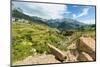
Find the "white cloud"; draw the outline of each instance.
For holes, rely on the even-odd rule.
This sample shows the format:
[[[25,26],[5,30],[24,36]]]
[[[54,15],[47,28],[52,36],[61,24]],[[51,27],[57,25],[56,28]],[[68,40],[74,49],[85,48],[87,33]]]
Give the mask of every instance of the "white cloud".
[[[73,13],[67,10],[68,11],[64,12],[64,14],[68,14]]]
[[[76,5],[72,6],[75,7],[79,7]]]
[[[95,22],[96,24],[95,19],[88,19],[86,20],[79,20],[79,21],[84,23],[87,24],[95,24]]]
[[[37,8],[37,10],[44,12],[42,13],[46,15],[44,16],[40,14],[37,15],[41,15],[41,17],[49,19],[47,18],[51,19],[50,18],[56,19],[54,18],[63,18],[63,14],[65,11],[66,6],[64,5],[51,4],[35,4],[36,7],[38,5],[38,7],[42,8],[40,9]]]
[[[59,18],[63,18],[63,15],[67,8],[67,6],[66,5],[54,4],[38,3],[27,3],[23,2],[25,3],[21,2],[19,3],[17,3],[17,6],[21,8],[22,8],[23,12],[29,15],[33,16],[37,16],[43,18],[49,19],[53,18],[54,19]],[[71,12],[67,12],[65,13],[69,13]],[[19,4],[20,5],[18,5],[18,4]]]
[[[74,19],[76,18],[76,14],[74,14],[72,15]]]
[[[78,15],[74,14],[73,15],[74,20],[75,19],[80,17],[85,16],[88,14],[89,8],[85,8],[81,11],[83,12]]]

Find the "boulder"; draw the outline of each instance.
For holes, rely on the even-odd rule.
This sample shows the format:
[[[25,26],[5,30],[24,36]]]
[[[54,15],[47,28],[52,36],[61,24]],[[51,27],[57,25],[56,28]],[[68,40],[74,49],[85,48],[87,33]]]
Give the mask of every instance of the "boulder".
[[[93,61],[92,57],[90,55],[85,52],[81,52],[78,57],[78,60],[81,61]]]
[[[82,51],[88,53],[95,61],[95,40],[90,37],[80,37],[80,38],[77,42],[77,47],[80,53]]]
[[[57,59],[61,61],[64,61],[66,58],[65,54],[60,50],[54,46],[49,44],[48,43],[48,47],[49,47],[51,52],[55,57]]]

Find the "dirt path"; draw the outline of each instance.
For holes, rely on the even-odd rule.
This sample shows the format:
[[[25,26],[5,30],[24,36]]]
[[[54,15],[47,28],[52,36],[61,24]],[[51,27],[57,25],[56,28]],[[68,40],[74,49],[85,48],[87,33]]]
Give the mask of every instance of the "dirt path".
[[[51,54],[45,55],[47,54],[40,54],[42,55],[30,56],[29,56],[23,60],[19,61],[18,61],[14,64],[12,65],[22,65],[35,64],[42,64],[55,63],[63,63],[59,61],[60,60],[55,59],[55,56]],[[77,56],[73,54],[73,52],[74,51],[75,54],[75,50],[72,50],[70,51],[64,52],[65,55],[66,53],[67,59],[63,62],[73,62],[77,61],[76,57],[77,59]],[[76,50],[76,52],[77,52],[77,51]]]
[[[46,54],[42,55],[30,56],[25,59],[21,61],[16,62],[15,65],[22,65],[25,64],[23,65],[32,64],[39,64],[52,63],[60,63],[60,61],[56,60],[54,56],[52,55],[44,55]]]

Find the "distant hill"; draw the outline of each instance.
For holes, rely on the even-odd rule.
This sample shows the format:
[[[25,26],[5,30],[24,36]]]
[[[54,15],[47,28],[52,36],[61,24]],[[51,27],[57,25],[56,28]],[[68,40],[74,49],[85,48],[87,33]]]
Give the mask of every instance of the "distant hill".
[[[49,24],[53,27],[56,27],[60,29],[76,29],[81,27],[85,25],[87,25],[76,20],[71,19],[67,19],[63,18],[65,19],[60,19],[48,20]]]
[[[15,9],[15,10],[12,11],[12,17],[15,18],[19,19],[23,19],[31,21],[36,21],[40,22],[45,23],[45,22],[41,20],[41,18],[33,16],[32,17],[27,15],[22,12],[19,11]]]
[[[46,19],[39,18],[41,17],[31,16],[27,15],[23,13],[22,9],[15,7],[13,7],[12,12],[12,18],[19,19],[19,20],[22,19],[30,21],[35,21],[35,22],[44,24],[48,25],[45,20]]]
[[[27,15],[23,13],[23,11],[19,8],[14,8],[12,11],[12,17],[19,19],[23,19],[31,21],[37,21],[39,23],[45,24],[51,26],[49,27],[54,27],[55,28],[67,30],[68,29],[76,29],[81,27],[85,25],[87,24],[85,24],[73,19],[63,18],[65,19],[50,19],[50,20],[39,18],[41,17],[31,16]]]

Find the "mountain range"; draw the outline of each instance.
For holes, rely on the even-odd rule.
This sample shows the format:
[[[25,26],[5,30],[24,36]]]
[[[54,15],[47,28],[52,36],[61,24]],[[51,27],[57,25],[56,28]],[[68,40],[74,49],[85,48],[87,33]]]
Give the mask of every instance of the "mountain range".
[[[19,8],[13,8],[12,11],[12,17],[14,18],[27,20],[32,21],[37,21],[43,24],[45,24],[55,28],[67,30],[65,29],[76,29],[86,25],[86,24],[83,23],[78,21],[75,19],[66,18],[60,19],[48,19],[50,20],[39,18],[41,17],[31,16],[27,15],[23,13],[23,11]]]

